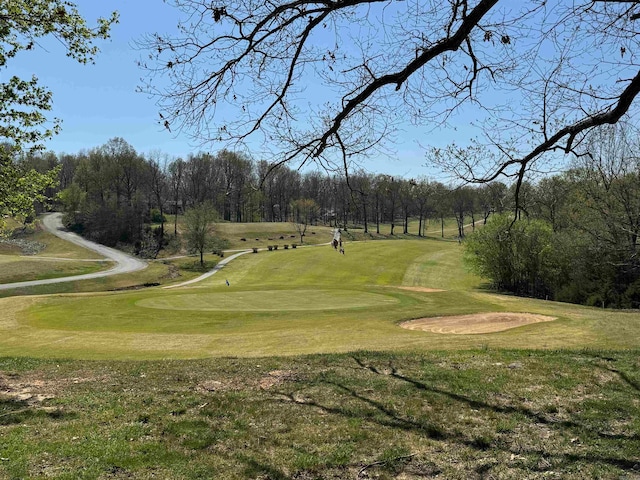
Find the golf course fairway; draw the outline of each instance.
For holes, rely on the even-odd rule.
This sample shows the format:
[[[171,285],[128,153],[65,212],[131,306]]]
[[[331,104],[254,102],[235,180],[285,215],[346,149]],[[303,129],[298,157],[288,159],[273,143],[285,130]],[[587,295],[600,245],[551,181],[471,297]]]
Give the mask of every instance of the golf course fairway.
[[[481,290],[481,280],[466,271],[462,262],[462,249],[457,243],[431,240],[404,240],[348,243],[345,256],[327,246],[263,252],[240,257],[203,282],[170,290],[151,288],[125,292],[0,298],[0,350],[6,355],[47,358],[122,359],[199,358],[217,356],[249,357],[337,352],[394,350],[407,351],[482,348],[532,348],[536,349],[587,348],[634,348],[640,335],[640,315],[632,312],[613,311],[493,294]],[[400,323],[417,319],[458,315],[487,314],[493,312],[528,313],[554,317],[553,321],[521,325],[496,332],[473,334],[447,334],[401,328]]]

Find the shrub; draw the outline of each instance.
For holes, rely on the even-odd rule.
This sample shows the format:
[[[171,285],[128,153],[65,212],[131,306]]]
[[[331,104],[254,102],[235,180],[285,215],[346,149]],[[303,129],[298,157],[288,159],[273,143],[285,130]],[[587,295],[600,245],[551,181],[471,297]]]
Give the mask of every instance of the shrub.
[[[496,215],[485,226],[469,236],[465,244],[465,260],[475,273],[489,279],[496,288],[519,294],[543,298],[553,294],[557,288],[562,271],[562,263],[558,257],[551,226],[546,222],[539,220],[522,220],[514,222],[509,215]]]
[[[230,242],[227,238],[213,237],[210,241],[210,245],[212,253],[220,256],[224,256],[223,250],[230,248]]]
[[[156,208],[152,208],[150,214],[150,219],[152,223],[163,223],[167,221],[166,217],[165,216],[161,214],[160,210]]]

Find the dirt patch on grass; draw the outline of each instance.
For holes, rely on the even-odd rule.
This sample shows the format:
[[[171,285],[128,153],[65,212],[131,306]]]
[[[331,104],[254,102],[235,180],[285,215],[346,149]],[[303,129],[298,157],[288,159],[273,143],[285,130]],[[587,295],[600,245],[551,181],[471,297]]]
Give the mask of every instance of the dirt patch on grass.
[[[446,290],[432,288],[415,286],[401,286],[400,289],[418,292],[427,293],[443,292]]]
[[[237,391],[249,388],[254,388],[262,390],[267,390],[279,386],[288,381],[298,381],[299,377],[297,373],[291,370],[274,370],[262,375],[259,379],[233,378],[220,378],[215,380],[210,379],[200,382],[195,389],[201,393],[207,393],[219,391]]]
[[[55,397],[54,394],[44,391],[42,382],[38,382],[33,384],[28,384],[17,382],[12,382],[6,377],[0,374],[0,398],[5,398],[25,403],[30,405],[34,405],[44,401]]]
[[[556,320],[556,317],[537,314],[523,313],[493,312],[489,313],[455,316],[422,318],[401,323],[400,326],[410,330],[420,330],[434,333],[451,334],[480,334],[498,332],[534,323],[546,322]]]
[[[0,371],[0,398],[7,398],[16,401],[24,402],[29,405],[34,405],[49,399],[55,398],[62,390],[67,389],[69,385],[95,381],[100,379],[93,377],[78,377],[53,380],[48,379],[46,380],[38,376],[31,375],[26,377]]]
[[[297,375],[293,371],[287,370],[272,370],[266,375],[261,378],[259,384],[259,388],[263,390],[267,390],[271,388],[282,384],[287,381],[293,381],[297,380]]]

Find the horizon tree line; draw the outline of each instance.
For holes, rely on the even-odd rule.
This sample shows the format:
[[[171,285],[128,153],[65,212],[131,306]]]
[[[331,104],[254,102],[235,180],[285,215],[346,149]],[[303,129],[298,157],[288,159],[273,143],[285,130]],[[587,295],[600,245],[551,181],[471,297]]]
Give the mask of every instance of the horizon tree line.
[[[362,228],[365,233],[413,234],[425,236],[427,220],[439,220],[442,234],[445,218],[455,217],[458,222],[458,235],[465,236],[465,225],[481,218],[484,222],[491,211],[503,212],[508,206],[509,187],[499,182],[478,186],[452,187],[426,178],[408,179],[395,176],[357,171],[347,176],[316,170],[301,173],[284,165],[274,169],[266,161],[255,161],[244,154],[225,150],[214,153],[191,153],[182,158],[173,158],[159,151],[141,155],[122,138],[113,138],[103,145],[74,154],[56,154],[52,152],[21,156],[19,162],[41,171],[58,170],[59,186],[46,192],[52,197],[58,194],[59,202],[66,212],[66,224],[85,235],[108,245],[141,242],[148,223],[160,223],[158,236],[163,237],[171,225],[174,236],[178,231],[178,215],[204,202],[209,202],[224,222],[276,222],[295,221],[297,200],[312,200],[317,205],[310,222],[330,225]],[[415,218],[419,221],[417,231],[409,232],[410,221]]]

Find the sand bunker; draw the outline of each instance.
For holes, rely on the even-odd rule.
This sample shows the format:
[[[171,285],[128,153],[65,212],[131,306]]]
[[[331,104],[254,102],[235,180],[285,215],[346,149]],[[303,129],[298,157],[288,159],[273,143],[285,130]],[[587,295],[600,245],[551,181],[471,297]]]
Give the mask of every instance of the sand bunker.
[[[534,323],[553,321],[557,318],[538,314],[497,312],[495,313],[487,313],[457,316],[436,317],[417,319],[401,323],[400,326],[410,330],[420,330],[434,333],[451,334],[480,334],[498,332]]]

